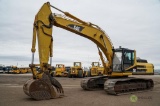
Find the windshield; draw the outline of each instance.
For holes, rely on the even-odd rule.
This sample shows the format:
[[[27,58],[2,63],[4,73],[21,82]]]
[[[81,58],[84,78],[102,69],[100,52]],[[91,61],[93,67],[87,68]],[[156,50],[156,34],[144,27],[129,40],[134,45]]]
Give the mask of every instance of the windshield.
[[[74,66],[80,66],[80,63],[74,63]]]
[[[57,68],[62,68],[64,66],[61,64],[56,65]]]
[[[94,66],[99,66],[99,63],[98,62],[94,62],[93,65]]]
[[[113,60],[113,71],[121,71],[121,67],[122,59],[122,52],[120,50],[119,52],[115,52]]]

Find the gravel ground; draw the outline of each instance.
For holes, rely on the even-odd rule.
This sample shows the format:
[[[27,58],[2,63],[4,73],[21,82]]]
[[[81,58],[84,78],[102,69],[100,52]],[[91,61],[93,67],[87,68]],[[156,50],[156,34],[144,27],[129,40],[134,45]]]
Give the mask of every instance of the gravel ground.
[[[23,85],[27,80],[31,78],[31,74],[0,74],[0,106],[36,106],[34,105],[41,106],[90,106],[123,106],[160,106],[160,76],[156,75],[152,76],[144,76],[138,75],[140,76],[135,76],[133,77],[138,77],[151,78],[154,80],[155,86],[153,90],[151,91],[143,92],[139,93],[131,94],[116,96],[105,94],[107,93],[103,90],[93,91],[85,91],[80,87],[80,83],[81,79],[79,78],[67,78],[61,77],[56,78],[62,85],[64,89],[65,95],[65,97],[56,99],[44,100],[40,101],[36,101],[24,94],[23,89]],[[138,98],[136,102],[134,98]],[[132,97],[131,99],[129,98]]]

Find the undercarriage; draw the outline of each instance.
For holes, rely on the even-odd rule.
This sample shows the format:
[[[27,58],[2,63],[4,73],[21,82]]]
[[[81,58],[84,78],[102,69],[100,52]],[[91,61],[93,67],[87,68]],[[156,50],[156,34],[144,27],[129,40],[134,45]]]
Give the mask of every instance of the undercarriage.
[[[154,86],[153,80],[151,79],[138,78],[130,77],[126,77],[122,78],[124,77],[115,78],[107,76],[100,76],[96,77],[92,77],[84,79],[81,82],[81,87],[85,90],[91,90],[104,89],[108,94],[119,95],[129,93],[140,92],[150,90],[152,90]]]

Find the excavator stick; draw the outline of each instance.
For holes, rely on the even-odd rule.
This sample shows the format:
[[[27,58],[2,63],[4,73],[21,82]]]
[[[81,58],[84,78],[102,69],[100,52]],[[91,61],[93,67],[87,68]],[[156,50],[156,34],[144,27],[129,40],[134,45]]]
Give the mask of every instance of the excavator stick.
[[[41,79],[31,79],[26,82],[23,87],[24,93],[32,98],[36,100],[41,100],[52,99],[62,97],[64,96],[64,92],[62,87],[60,83],[55,79],[52,77],[51,77],[49,73],[45,73],[43,74]]]
[[[53,57],[52,50],[53,44],[52,29],[52,25],[50,22],[50,21],[47,16],[50,16],[51,12],[49,3],[45,3],[41,8],[35,17],[35,19],[33,27],[33,34],[32,47],[31,52],[32,50],[32,61],[30,65],[31,71],[32,69],[33,79],[28,80],[24,85],[23,88],[25,94],[36,100],[43,100],[55,98],[63,97],[64,93],[63,89],[61,85],[55,78],[51,77],[50,73],[49,72],[51,65],[52,60],[51,59]],[[40,64],[34,64],[34,54],[36,50],[35,48],[36,44],[36,39],[38,40],[38,44],[39,56]],[[37,71],[35,66],[40,66],[40,71]],[[48,64],[49,58],[50,57],[50,64]]]

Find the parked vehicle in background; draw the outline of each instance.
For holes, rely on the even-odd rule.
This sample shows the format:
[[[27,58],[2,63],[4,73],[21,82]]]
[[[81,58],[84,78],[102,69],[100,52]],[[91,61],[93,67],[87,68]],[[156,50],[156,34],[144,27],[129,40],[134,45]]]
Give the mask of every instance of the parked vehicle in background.
[[[28,73],[28,69],[25,67],[20,67],[18,68],[20,72],[20,73],[25,74],[23,73]]]
[[[92,62],[91,66],[92,64],[92,67],[90,69],[88,73],[88,76],[100,76],[104,74],[104,67],[101,67],[99,62]]]
[[[55,75],[56,77],[60,76],[58,77],[67,77],[68,75],[68,73],[65,69],[65,65],[63,64],[56,64]]]
[[[4,72],[7,73],[11,73],[12,71],[12,66],[7,66],[5,67],[4,68]]]
[[[21,72],[17,66],[12,66],[11,69],[12,67],[12,71],[10,73],[16,74],[20,74]]]
[[[74,62],[72,67],[71,68],[70,72],[69,70],[68,76],[69,78],[74,77],[82,78],[86,76],[86,72],[84,71],[82,67],[82,63],[80,62]]]
[[[4,65],[0,65],[0,73],[4,73]]]

